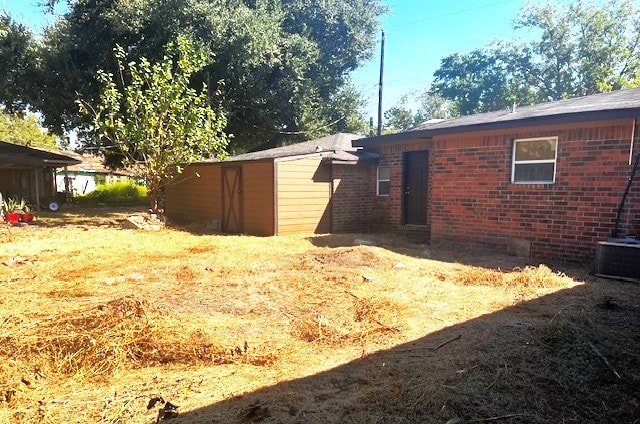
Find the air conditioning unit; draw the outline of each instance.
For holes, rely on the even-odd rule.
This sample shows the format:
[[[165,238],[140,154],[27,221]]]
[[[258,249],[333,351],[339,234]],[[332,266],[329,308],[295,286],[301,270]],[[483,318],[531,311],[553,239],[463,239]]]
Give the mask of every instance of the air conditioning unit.
[[[640,240],[633,238],[626,238],[622,239],[612,239],[608,241],[599,242],[597,246],[596,252],[595,275],[602,277],[633,281],[640,281]]]

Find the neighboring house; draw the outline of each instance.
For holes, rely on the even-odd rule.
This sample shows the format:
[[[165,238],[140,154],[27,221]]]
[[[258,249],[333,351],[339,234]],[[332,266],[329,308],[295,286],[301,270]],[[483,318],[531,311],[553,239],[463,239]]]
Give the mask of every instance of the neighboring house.
[[[10,197],[23,198],[39,208],[41,204],[47,204],[56,197],[58,189],[56,185],[55,174],[56,168],[75,164],[79,161],[66,155],[0,141],[0,191],[5,198]]]
[[[635,162],[640,154],[637,119],[640,115],[640,89],[631,89],[494,112],[473,115],[436,123],[426,123],[412,131],[357,140],[353,144],[379,156],[376,187],[365,201],[368,215],[357,212],[365,221],[375,215],[383,230],[418,232],[431,241],[453,241],[527,253],[539,257],[575,260],[593,257],[597,243],[611,237],[614,233],[618,236],[640,235],[640,175],[636,175],[625,203],[620,207]]]
[[[58,187],[66,188],[66,190],[74,195],[84,195],[96,190],[98,184],[103,183],[112,183],[123,180],[129,180],[131,177],[131,173],[118,169],[111,169],[105,165],[105,160],[104,156],[66,151],[65,154],[78,160],[80,162],[57,170],[56,175],[56,180]]]
[[[352,146],[352,141],[361,136],[341,133],[302,143],[236,156],[221,162],[201,162],[188,165],[178,177],[165,188],[165,214],[169,219],[181,221],[206,221],[225,232],[254,234],[266,236],[300,232],[328,233],[333,231],[366,230],[367,223],[358,216],[358,198],[343,196],[352,192],[346,188],[354,184],[363,184],[365,194],[374,189],[375,155],[362,153]],[[336,204],[341,212],[335,214]]]

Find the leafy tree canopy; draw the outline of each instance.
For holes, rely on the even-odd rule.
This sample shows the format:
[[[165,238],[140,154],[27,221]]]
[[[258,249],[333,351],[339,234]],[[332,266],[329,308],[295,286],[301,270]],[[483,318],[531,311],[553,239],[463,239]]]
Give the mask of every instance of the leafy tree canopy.
[[[71,128],[88,124],[86,118],[78,114],[74,102],[77,92],[84,99],[97,99],[100,87],[94,76],[99,69],[115,73],[116,65],[111,52],[118,43],[133,61],[145,56],[149,61],[160,60],[164,46],[181,35],[191,38],[206,54],[206,64],[192,79],[194,87],[204,82],[211,88],[218,88],[217,93],[210,93],[210,104],[223,107],[229,116],[228,131],[235,135],[232,150],[239,151],[255,147],[290,143],[340,130],[357,130],[365,126],[358,114],[358,97],[348,83],[348,75],[371,54],[380,16],[385,10],[377,0],[128,0],[77,0],[69,2],[69,12],[45,33],[43,42],[41,92],[34,100],[37,108],[43,111],[48,125],[54,128]]]
[[[43,130],[40,125],[35,116],[31,114],[24,117],[0,112],[0,141],[23,145],[33,147],[52,149],[56,149],[56,136]]]
[[[461,114],[468,114],[506,108],[514,104],[528,104],[640,86],[640,12],[635,8],[632,0],[610,0],[603,3],[580,1],[564,5],[549,3],[545,5],[527,4],[514,24],[514,29],[520,29],[539,36],[531,42],[494,42],[491,46],[464,54],[457,53],[443,58],[440,67],[435,73],[431,91],[455,102]]]
[[[159,190],[174,176],[176,169],[180,172],[180,164],[211,157],[223,158],[229,138],[224,132],[226,121],[224,115],[210,108],[206,86],[199,92],[190,87],[191,76],[206,64],[206,55],[196,50],[191,42],[179,36],[177,45],[169,44],[166,55],[160,62],[152,63],[144,57],[137,62],[131,61],[120,46],[116,47],[117,76],[104,71],[97,71],[102,88],[99,101],[94,103],[79,101],[80,108],[92,121],[91,128],[94,138],[102,142],[101,147],[103,152],[111,154],[113,149],[123,157],[123,165],[137,173],[145,182],[148,190],[151,208],[157,211]]]
[[[455,102],[445,99],[437,94],[432,94],[425,90],[416,94],[402,96],[399,102],[385,112],[385,126],[384,131],[387,133],[408,131],[429,120],[436,119],[448,119],[459,115]],[[411,104],[415,106],[415,111],[412,109]]]
[[[415,113],[409,105],[408,106],[409,100],[408,95],[403,95],[397,104],[393,106],[384,112],[383,131],[388,133],[395,132],[402,132],[410,130],[420,123],[422,117],[420,113]]]
[[[0,103],[9,113],[23,113],[27,107],[31,95],[30,88],[34,82],[37,60],[37,47],[30,31],[24,26],[13,21],[6,13],[0,12]]]

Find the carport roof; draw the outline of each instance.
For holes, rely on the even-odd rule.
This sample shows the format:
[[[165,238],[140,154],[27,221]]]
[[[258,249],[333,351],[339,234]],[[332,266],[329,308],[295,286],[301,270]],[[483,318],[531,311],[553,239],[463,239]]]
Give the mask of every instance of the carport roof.
[[[6,142],[0,141],[0,168],[28,168],[51,167],[58,167],[80,163],[80,161],[65,155]]]

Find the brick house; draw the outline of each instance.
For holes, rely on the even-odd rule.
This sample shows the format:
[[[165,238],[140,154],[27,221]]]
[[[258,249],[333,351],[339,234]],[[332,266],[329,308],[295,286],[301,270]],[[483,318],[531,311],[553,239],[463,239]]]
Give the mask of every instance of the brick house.
[[[425,123],[412,131],[356,140],[354,145],[380,157],[372,179],[374,184],[353,184],[352,193],[347,198],[360,198],[354,206],[360,219],[375,223],[375,228],[382,231],[408,231],[421,234],[429,241],[453,241],[507,250],[514,249],[537,257],[579,260],[593,257],[597,242],[610,238],[614,232],[619,236],[640,235],[640,174],[632,181],[625,203],[620,207],[634,164],[640,154],[637,121],[640,111],[640,89],[631,89],[494,112],[467,116],[445,121]]]

